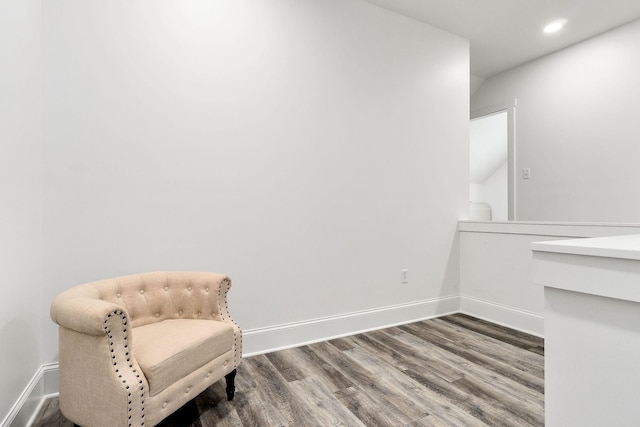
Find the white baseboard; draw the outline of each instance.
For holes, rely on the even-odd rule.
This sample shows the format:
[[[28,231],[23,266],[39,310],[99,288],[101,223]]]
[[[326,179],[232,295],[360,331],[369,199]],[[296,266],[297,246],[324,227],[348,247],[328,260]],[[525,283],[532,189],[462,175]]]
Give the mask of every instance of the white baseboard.
[[[452,296],[420,301],[310,320],[275,326],[243,331],[243,356],[245,357],[303,345],[358,333],[441,316],[459,311],[459,296]],[[51,363],[40,367],[12,409],[2,423],[0,427],[25,427],[32,423],[45,397],[58,394],[58,363]]]
[[[449,296],[445,297],[408,303],[310,320],[243,331],[243,356],[246,357],[299,346],[364,332],[461,312],[485,320],[538,336],[543,336],[544,328],[544,320],[542,315],[521,310],[470,297]],[[0,427],[23,427],[31,424],[45,396],[54,395],[58,392],[58,363],[51,363],[40,367],[12,409],[0,425]]]
[[[309,344],[349,335],[445,315],[459,311],[459,296],[451,296],[427,300],[419,301],[374,309],[280,325],[243,331],[243,356],[246,357]]]
[[[544,317],[540,314],[526,311],[467,296],[460,296],[460,311],[463,313],[517,330],[541,337],[544,337]]]
[[[18,399],[0,425],[0,427],[23,427],[29,425],[41,404],[44,396],[58,392],[58,364],[56,363],[42,365],[34,375],[23,392]]]

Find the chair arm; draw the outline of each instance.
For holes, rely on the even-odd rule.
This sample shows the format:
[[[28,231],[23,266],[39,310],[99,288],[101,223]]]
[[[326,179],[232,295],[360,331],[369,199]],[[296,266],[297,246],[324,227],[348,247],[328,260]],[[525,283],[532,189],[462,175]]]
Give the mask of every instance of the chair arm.
[[[234,366],[237,367],[240,363],[242,356],[242,332],[239,326],[232,318],[229,312],[228,305],[228,293],[232,285],[230,277],[225,277],[220,283],[218,290],[218,296],[217,301],[219,312],[220,320],[228,323],[232,325],[234,332]]]
[[[234,323],[230,315],[228,308],[228,293],[231,287],[232,283],[230,278],[226,277],[219,282],[218,291],[216,297],[216,302],[219,312],[220,320],[232,323]]]
[[[145,401],[149,396],[149,385],[131,350],[131,328],[128,315],[122,306],[89,296],[62,294],[54,299],[50,309],[52,320],[59,325],[59,336],[60,408],[63,414],[77,425],[102,427],[113,426],[144,426],[144,415]]]
[[[50,308],[50,315],[52,320],[59,325],[65,328],[92,335],[101,335],[105,334],[105,322],[110,314],[117,310],[121,310],[128,319],[128,316],[125,308],[119,305],[98,299],[81,296],[75,297],[66,296],[63,294],[54,299]]]

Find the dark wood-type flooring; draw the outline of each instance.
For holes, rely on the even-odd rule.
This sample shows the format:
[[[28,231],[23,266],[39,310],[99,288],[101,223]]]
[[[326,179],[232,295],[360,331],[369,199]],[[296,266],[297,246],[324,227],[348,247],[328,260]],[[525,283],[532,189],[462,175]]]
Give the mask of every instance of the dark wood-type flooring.
[[[235,400],[226,402],[224,381],[218,382],[159,425],[163,427],[263,426],[544,426],[544,344],[542,339],[460,314],[443,317],[247,358],[243,360],[237,372]],[[51,398],[44,403],[33,426],[73,426],[59,412],[57,398]]]

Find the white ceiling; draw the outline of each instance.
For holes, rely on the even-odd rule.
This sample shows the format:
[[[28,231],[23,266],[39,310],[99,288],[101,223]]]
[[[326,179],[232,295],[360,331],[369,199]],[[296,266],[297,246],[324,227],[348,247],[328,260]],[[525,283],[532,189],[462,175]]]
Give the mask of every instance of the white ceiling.
[[[486,78],[513,67],[602,33],[640,18],[640,0],[364,0],[368,2],[437,27],[461,36],[470,40],[471,74],[482,78]],[[560,33],[544,34],[541,29],[549,22],[559,18],[567,18],[568,24]]]

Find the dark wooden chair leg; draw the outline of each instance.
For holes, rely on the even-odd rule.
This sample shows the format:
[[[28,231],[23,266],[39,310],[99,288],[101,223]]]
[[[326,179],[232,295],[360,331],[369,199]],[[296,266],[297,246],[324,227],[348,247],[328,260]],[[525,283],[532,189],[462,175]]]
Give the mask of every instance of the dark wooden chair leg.
[[[227,397],[228,401],[229,401],[233,400],[235,392],[235,378],[237,371],[235,368],[234,370],[225,376],[226,382],[226,389]]]

